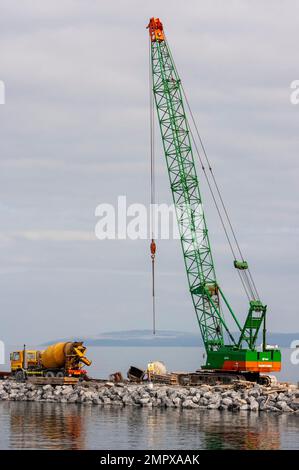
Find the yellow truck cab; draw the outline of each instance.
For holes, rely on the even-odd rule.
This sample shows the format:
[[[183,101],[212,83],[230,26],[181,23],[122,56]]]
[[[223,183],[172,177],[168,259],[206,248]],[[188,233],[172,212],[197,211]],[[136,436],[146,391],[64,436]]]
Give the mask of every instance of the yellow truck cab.
[[[23,369],[28,371],[36,369],[39,365],[39,358],[40,352],[35,350],[21,350],[19,351],[15,351],[10,354],[11,370],[12,374],[16,376],[16,378],[20,378],[24,376]]]

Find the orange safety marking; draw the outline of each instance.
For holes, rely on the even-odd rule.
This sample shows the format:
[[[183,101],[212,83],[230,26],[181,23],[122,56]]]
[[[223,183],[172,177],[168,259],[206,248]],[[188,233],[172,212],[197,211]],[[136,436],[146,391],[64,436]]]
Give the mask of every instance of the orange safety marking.
[[[273,362],[271,361],[267,362],[261,361],[224,361],[222,369],[235,371],[237,370],[241,371],[260,372],[264,372],[262,371],[269,372],[279,372],[281,369],[281,363],[277,361]]]
[[[164,32],[163,29],[163,25],[159,18],[153,18],[155,17],[151,18],[149,23],[147,27],[149,31],[150,38],[152,42],[157,42],[155,41],[161,42],[165,40]]]

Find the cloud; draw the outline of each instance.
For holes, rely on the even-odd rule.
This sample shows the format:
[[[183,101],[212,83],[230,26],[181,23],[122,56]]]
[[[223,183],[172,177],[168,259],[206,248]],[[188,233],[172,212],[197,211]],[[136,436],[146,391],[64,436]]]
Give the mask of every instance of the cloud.
[[[172,0],[145,2],[130,0],[114,3],[77,0],[47,0],[43,2],[10,0],[2,10],[0,20],[0,79],[6,83],[6,104],[1,106],[0,209],[0,263],[1,267],[0,304],[2,332],[10,341],[23,343],[24,330],[34,342],[56,337],[59,323],[59,336],[89,334],[94,326],[98,331],[151,326],[150,262],[148,241],[94,243],[95,209],[100,202],[115,203],[118,195],[126,194],[129,202],[149,203],[149,166],[148,41],[145,27],[150,16],[158,14],[164,22],[169,43],[235,227],[267,303],[272,306],[268,329],[275,331],[289,331],[299,326],[293,298],[284,294],[296,291],[298,280],[296,257],[298,241],[298,107],[290,104],[290,82],[298,78],[297,52],[299,4],[288,0],[283,5],[278,1],[258,1],[214,0],[208,3],[191,0],[187,3]],[[157,302],[159,328],[197,329],[187,285],[179,242],[159,242],[157,257]],[[201,170],[199,176],[218,276],[238,314],[245,315],[246,308]],[[158,128],[156,137],[157,181],[157,202],[172,202]],[[38,321],[41,315],[51,319],[46,326]],[[21,322],[16,332],[15,317]],[[282,304],[284,322],[280,321]]]
[[[96,240],[95,234],[93,232],[73,231],[58,231],[52,230],[54,231],[32,231],[16,232],[9,235],[14,238],[24,238],[25,240],[36,241],[53,241],[57,242],[80,241],[92,241]]]

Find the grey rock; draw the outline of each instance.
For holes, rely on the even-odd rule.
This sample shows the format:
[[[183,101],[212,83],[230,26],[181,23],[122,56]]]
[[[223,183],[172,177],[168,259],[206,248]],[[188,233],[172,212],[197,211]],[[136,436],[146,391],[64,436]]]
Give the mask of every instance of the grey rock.
[[[223,405],[227,406],[232,405],[233,401],[230,397],[224,397],[226,398],[222,398],[221,403]]]
[[[35,384],[31,383],[27,383],[26,386],[27,390],[35,390],[36,388]]]
[[[49,392],[43,393],[43,399],[48,400],[46,399],[51,399],[53,398],[53,394],[51,390],[47,391]]]
[[[138,393],[138,391],[136,394],[136,392],[131,395],[131,396],[134,402],[139,403],[140,397]]]
[[[279,412],[281,410],[275,406],[267,405],[266,410],[267,411]]]
[[[256,400],[259,404],[260,403],[266,400],[266,397],[264,395],[260,395],[260,396],[256,398]]]
[[[208,385],[203,385],[201,386],[200,387],[200,392],[203,394],[209,391],[211,387]]]
[[[239,411],[243,411],[250,410],[251,409],[249,404],[242,404],[243,405],[240,405],[239,409],[241,410]]]
[[[150,408],[154,405],[152,403],[150,400],[149,402],[143,405],[143,407]]]
[[[125,405],[129,405],[133,403],[133,399],[132,398],[129,394],[130,393],[126,393],[122,398],[122,400]]]
[[[177,397],[176,396],[173,400],[173,403],[176,408],[179,408],[181,404],[181,398]]]
[[[220,405],[220,401],[216,403],[209,403],[207,407],[209,409],[218,409]]]
[[[283,411],[287,411],[289,408],[288,404],[284,401],[280,400],[278,402],[277,400],[276,407],[279,409]]]
[[[188,409],[198,408],[199,406],[199,405],[195,403],[190,399],[188,399],[184,401],[183,400],[182,407]]]
[[[93,404],[97,405],[102,404],[102,401],[98,398],[93,398],[92,403],[93,401]]]
[[[139,403],[141,403],[143,405],[148,404],[150,402],[150,398],[148,397],[144,397],[146,398],[141,398],[139,399]]]
[[[234,403],[241,405],[246,405],[248,403],[246,399],[243,399],[239,397],[238,397],[234,399]],[[250,404],[250,399],[249,402]]]
[[[260,390],[258,389],[253,388],[253,389],[248,391],[248,396],[250,396],[256,398],[260,396]]]
[[[259,408],[262,412],[263,411],[267,408],[266,402],[266,399],[262,399],[264,400],[259,401]]]
[[[94,399],[92,398],[97,398],[97,396],[94,396],[94,392],[90,391],[85,391],[84,395],[83,396],[85,397],[85,401],[90,400]]]
[[[19,389],[21,384],[20,384],[17,382],[11,382],[9,385],[11,389]]]
[[[158,389],[156,394],[157,398],[161,398],[160,399],[163,397],[167,396],[167,393],[166,388],[160,388],[162,389]]]
[[[77,393],[73,393],[72,395],[68,397],[68,402],[73,403],[75,403],[78,399],[79,398]]]
[[[173,405],[173,404],[172,400],[168,397],[162,397],[161,401],[163,406],[166,407],[172,407]]]
[[[162,400],[159,398],[155,398],[157,399],[153,400],[153,406],[159,407],[160,405],[161,407]]]
[[[277,397],[277,401],[286,401],[286,400],[288,397],[283,393],[279,393]]]
[[[221,398],[220,394],[217,393],[213,395],[212,396],[209,401],[212,404],[220,403]]]
[[[176,391],[171,391],[171,393],[168,392],[168,397],[172,400],[176,398],[177,396],[177,395]]]
[[[219,405],[219,410],[227,410],[228,409],[228,405],[226,405],[222,403]]]
[[[203,397],[201,397],[199,401],[199,404],[202,406],[207,406],[209,402],[209,400],[207,398]]]
[[[121,398],[126,392],[126,390],[122,388],[118,389],[116,391],[117,396]]]
[[[187,389],[179,389],[178,393],[177,391],[177,396],[182,399],[185,399],[188,394],[189,393]]]
[[[258,411],[259,409],[259,403],[254,399],[252,399],[249,405],[251,411]],[[245,406],[244,404],[243,406]]]
[[[223,389],[223,387],[221,386],[214,386],[213,388],[214,392],[217,392],[222,393]]]
[[[296,411],[299,410],[299,398],[296,398],[291,401],[289,406],[293,409],[292,410]]]

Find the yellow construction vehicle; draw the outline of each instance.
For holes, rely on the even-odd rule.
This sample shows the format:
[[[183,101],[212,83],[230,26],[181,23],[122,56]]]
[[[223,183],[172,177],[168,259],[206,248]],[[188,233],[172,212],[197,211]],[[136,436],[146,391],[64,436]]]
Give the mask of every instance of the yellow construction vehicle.
[[[61,342],[51,345],[43,351],[37,350],[26,350],[25,344],[23,350],[15,351],[10,354],[11,368],[11,375],[18,381],[24,381],[28,376],[61,377],[76,377],[83,378],[87,375],[86,370],[83,369],[83,365],[90,366],[92,362],[85,357],[86,348],[82,342]]]

